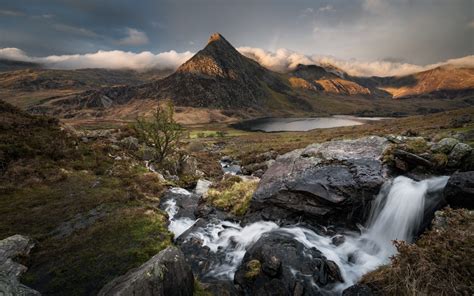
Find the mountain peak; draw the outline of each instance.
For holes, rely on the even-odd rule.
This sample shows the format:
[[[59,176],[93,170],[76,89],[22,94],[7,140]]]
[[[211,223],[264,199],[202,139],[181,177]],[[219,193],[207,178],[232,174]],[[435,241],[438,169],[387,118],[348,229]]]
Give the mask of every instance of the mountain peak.
[[[212,34],[211,34],[210,38],[209,36],[208,44],[213,42],[218,41],[225,40],[225,39],[220,33],[216,32]]]

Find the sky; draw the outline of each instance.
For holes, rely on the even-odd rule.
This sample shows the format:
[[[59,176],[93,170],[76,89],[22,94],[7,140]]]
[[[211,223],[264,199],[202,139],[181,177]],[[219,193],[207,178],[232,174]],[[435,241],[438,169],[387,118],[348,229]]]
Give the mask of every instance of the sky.
[[[309,61],[336,60],[340,63],[355,63],[381,67],[380,72],[400,67],[406,71],[407,67],[422,67],[454,59],[467,58],[471,62],[474,51],[474,0],[203,0],[0,0],[0,57],[46,62],[53,66],[67,68],[93,66],[141,68],[152,65],[156,67],[174,67],[205,46],[210,33],[219,32],[242,52],[253,57],[265,55],[266,59],[285,58],[288,65],[290,56],[298,56]],[[111,58],[115,61],[102,61]]]

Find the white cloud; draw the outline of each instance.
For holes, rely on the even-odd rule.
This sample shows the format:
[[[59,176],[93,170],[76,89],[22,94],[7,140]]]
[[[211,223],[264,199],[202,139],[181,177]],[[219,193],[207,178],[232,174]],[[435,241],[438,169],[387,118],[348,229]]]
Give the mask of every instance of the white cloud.
[[[354,76],[389,76],[406,75],[449,64],[455,67],[474,67],[474,55],[462,57],[424,66],[393,61],[375,61],[345,60],[330,56],[314,55],[306,55],[286,49],[279,49],[274,52],[270,52],[259,48],[239,47],[238,51],[246,56],[255,60],[265,67],[278,72],[285,72],[295,68],[299,64],[332,65]],[[67,55],[55,55],[43,57],[31,57],[21,50],[16,48],[0,48],[0,59],[6,59],[40,63],[48,68],[65,69],[96,68],[118,69],[125,68],[138,70],[155,69],[175,69],[192,57],[193,53],[188,51],[180,53],[173,51],[164,52],[156,54],[146,51],[138,53],[117,50],[109,51],[99,51],[94,53]]]
[[[146,51],[138,53],[128,52],[118,50],[108,51],[99,51],[95,53],[68,55],[55,55],[44,57],[29,57],[22,50],[15,48],[4,48],[0,50],[0,58],[39,63],[48,68],[63,69],[97,68],[118,69],[125,68],[139,70],[158,68],[156,69],[175,69],[194,55],[189,51],[181,53],[174,51],[163,52],[156,54]]]
[[[140,31],[132,28],[126,28],[126,30],[127,36],[122,39],[118,40],[118,44],[123,45],[142,45],[146,44],[150,41],[149,40],[145,32]]]
[[[406,63],[385,61],[375,61],[343,60],[331,56],[311,55],[306,55],[285,49],[279,49],[275,52],[270,52],[259,48],[241,47],[237,49],[246,56],[255,60],[264,66],[275,71],[284,72],[293,69],[299,64],[303,64],[332,65],[354,76],[393,76],[406,75],[427,70],[448,64],[457,67],[474,67],[474,55],[449,60],[424,66]]]
[[[334,10],[334,7],[331,5],[328,5],[321,7],[317,10],[321,12],[327,11],[331,11]]]

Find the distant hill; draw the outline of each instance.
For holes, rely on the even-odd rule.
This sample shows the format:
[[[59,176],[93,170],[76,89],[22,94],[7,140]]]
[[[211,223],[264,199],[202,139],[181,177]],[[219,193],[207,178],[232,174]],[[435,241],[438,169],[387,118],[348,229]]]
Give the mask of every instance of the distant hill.
[[[4,59],[0,59],[0,72],[11,71],[25,69],[34,69],[41,68],[41,65],[39,64],[28,62],[19,61]]]

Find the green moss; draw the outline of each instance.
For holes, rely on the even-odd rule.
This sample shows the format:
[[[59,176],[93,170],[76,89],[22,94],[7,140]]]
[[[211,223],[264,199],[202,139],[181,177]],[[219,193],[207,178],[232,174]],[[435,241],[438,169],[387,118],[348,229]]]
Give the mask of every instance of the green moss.
[[[258,183],[257,181],[240,181],[234,183],[227,188],[220,185],[218,189],[212,188],[208,191],[207,198],[208,201],[215,206],[224,210],[229,211],[234,214],[239,216],[245,214],[248,208],[251,199],[253,194],[257,187]]]
[[[130,269],[142,264],[154,255],[171,244],[171,235],[166,229],[166,218],[159,212],[149,209],[138,207],[131,207],[124,209],[117,209],[103,220],[89,228],[72,236],[65,240],[49,240],[42,243],[38,252],[34,252],[31,259],[34,263],[30,268],[24,278],[25,283],[49,295],[87,295],[96,294],[101,287],[114,278],[125,273]]]
[[[213,294],[206,290],[202,285],[196,278],[194,281],[194,290],[193,295],[196,296],[212,296]]]
[[[254,260],[249,261],[246,266],[246,271],[244,277],[248,279],[253,279],[257,277],[260,274],[261,270],[261,264],[259,260],[254,259]]]
[[[415,138],[417,139],[409,140],[404,146],[405,150],[412,153],[417,154],[421,154],[425,152],[429,149],[429,145],[428,145],[427,141],[421,138]]]

